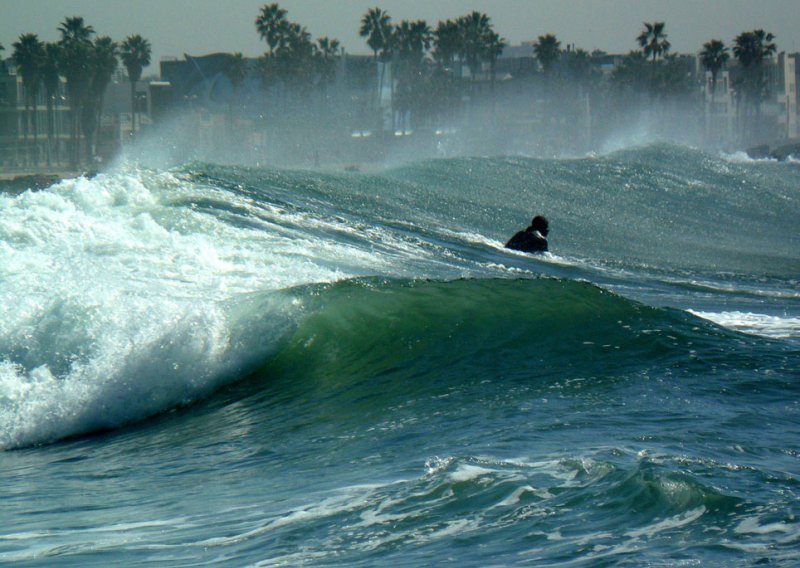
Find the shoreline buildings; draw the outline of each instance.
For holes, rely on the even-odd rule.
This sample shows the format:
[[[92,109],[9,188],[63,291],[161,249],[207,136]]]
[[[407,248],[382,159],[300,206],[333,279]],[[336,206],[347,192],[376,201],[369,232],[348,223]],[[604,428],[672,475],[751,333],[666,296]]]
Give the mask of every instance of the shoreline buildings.
[[[737,83],[740,71],[733,61],[717,75],[716,85],[695,55],[672,56],[659,75],[649,74],[649,66],[628,56],[577,51],[570,47],[562,51],[554,71],[545,74],[529,45],[510,46],[492,66],[485,62],[474,75],[463,61],[446,70],[429,63],[425,76],[417,81],[397,62],[382,62],[370,56],[341,55],[329,61],[329,67],[278,78],[263,69],[260,59],[245,59],[241,80],[230,74],[231,55],[223,53],[161,60],[158,78],[139,82],[135,104],[142,117],[141,133],[170,140],[171,160],[199,159],[316,165],[322,162],[345,163],[430,155],[446,155],[511,151],[540,155],[576,154],[596,149],[624,129],[635,143],[637,136],[665,137],[725,150],[787,146],[800,142],[800,100],[797,89],[800,55],[781,52],[765,63],[766,96],[756,109],[747,109]],[[51,98],[41,89],[34,108],[26,108],[24,87],[10,58],[0,62],[0,170],[7,171],[69,168],[74,144],[86,144],[85,137],[73,141],[69,128],[72,117],[63,77]],[[132,144],[129,82],[120,70],[115,77],[106,96],[94,153],[106,162],[127,144]],[[747,117],[757,117],[756,128],[748,127]]]

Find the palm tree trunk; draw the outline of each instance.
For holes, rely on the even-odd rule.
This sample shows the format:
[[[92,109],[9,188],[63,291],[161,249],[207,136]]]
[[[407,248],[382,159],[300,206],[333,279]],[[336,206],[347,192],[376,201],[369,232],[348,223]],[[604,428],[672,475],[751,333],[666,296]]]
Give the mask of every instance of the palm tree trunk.
[[[47,108],[46,112],[47,116],[47,141],[46,162],[48,167],[51,167],[52,163],[53,130],[53,100],[52,96],[47,96]]]
[[[81,124],[80,117],[81,101],[76,100],[71,119],[72,119],[73,138],[74,142],[71,150],[72,156],[71,155],[72,166],[77,169],[80,163],[81,147]]]
[[[59,113],[58,109],[59,103],[59,98],[57,94],[54,103],[53,119],[54,127],[55,144],[56,158],[56,163],[60,165],[61,163],[61,122],[59,119]]]
[[[34,156],[34,165],[38,165],[40,160],[39,157],[38,132],[38,104],[37,97],[33,96],[33,136],[34,144],[33,148]]]
[[[24,126],[24,150],[23,154],[24,160],[24,164],[27,168],[28,165],[30,150],[28,146],[28,136],[30,128],[30,113],[29,100],[26,96],[25,103]]]
[[[135,82],[131,79],[131,122],[132,120],[131,127],[131,134],[135,133],[136,127],[136,119],[135,96]]]
[[[378,99],[378,105],[379,120],[378,131],[382,130],[383,126],[383,109],[382,105],[383,91],[383,86],[385,66],[386,62],[379,62],[379,65],[381,65],[379,75],[379,83],[377,101]],[[395,119],[392,115],[392,121]]]

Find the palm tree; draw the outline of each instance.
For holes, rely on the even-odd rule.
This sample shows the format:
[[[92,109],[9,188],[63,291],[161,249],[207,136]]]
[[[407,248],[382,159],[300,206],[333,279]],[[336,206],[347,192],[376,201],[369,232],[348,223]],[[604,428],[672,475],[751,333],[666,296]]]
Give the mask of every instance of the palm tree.
[[[485,39],[485,55],[489,62],[492,88],[492,92],[494,89],[496,78],[496,62],[504,50],[507,45],[506,40],[491,30],[487,35]]]
[[[36,108],[38,104],[36,100],[41,86],[42,68],[44,57],[44,44],[38,38],[37,34],[27,33],[21,35],[18,41],[13,43],[14,52],[12,56],[18,71],[21,76],[25,93],[25,107],[27,118],[24,134],[26,149],[31,122],[33,126],[34,148],[34,162],[38,164],[38,125]]]
[[[266,41],[269,48],[269,54],[271,55],[281,42],[281,37],[284,35],[287,22],[286,18],[287,12],[285,9],[281,9],[277,3],[273,3],[268,5],[264,5],[261,10],[255,21],[256,29],[258,31],[260,38]]]
[[[471,74],[471,80],[474,81],[480,69],[480,65],[485,56],[486,52],[485,45],[487,36],[492,30],[489,17],[483,13],[473,11],[469,15],[463,16],[458,19],[460,33],[462,40],[460,57],[466,62]]]
[[[404,20],[394,28],[392,40],[397,67],[396,76],[398,80],[398,105],[401,110],[408,111],[412,110],[413,103],[419,99],[418,95],[424,75],[424,64],[426,57],[426,53],[430,48],[432,41],[432,33],[430,28],[424,20],[411,21]]]
[[[327,58],[332,58],[338,56],[341,52],[341,48],[339,40],[326,37],[322,37],[317,40],[318,50],[322,57]]]
[[[91,161],[95,152],[96,133],[102,113],[104,94],[111,79],[118,66],[118,45],[107,36],[101,36],[96,38],[92,47],[91,58],[91,77],[89,87],[89,102],[83,110],[82,118],[84,131],[87,137],[87,159]]]
[[[71,111],[72,162],[76,167],[80,160],[80,152],[79,148],[81,131],[80,116],[87,99],[91,77],[91,36],[95,34],[92,26],[85,25],[83,17],[69,17],[58,27],[61,34],[60,48],[61,50],[60,71],[67,81],[67,88]]]
[[[728,49],[722,41],[717,39],[713,39],[703,44],[703,48],[700,52],[700,62],[707,71],[711,72],[711,101],[710,114],[708,105],[705,107],[706,115],[706,120],[713,120],[714,108],[714,102],[717,92],[717,77],[722,69],[725,65],[730,57]]]
[[[382,52],[385,57],[391,49],[392,27],[391,22],[391,18],[388,13],[376,7],[367,11],[362,18],[359,33],[361,37],[367,38],[367,44],[373,50],[374,58],[377,62],[379,52]]]
[[[400,59],[409,60],[421,60],[424,56],[425,52],[430,48],[432,37],[430,28],[424,20],[420,20],[413,22],[404,19],[394,30],[392,40],[396,53]]]
[[[660,22],[648,23],[644,23],[645,28],[637,38],[638,43],[643,49],[645,58],[652,57],[653,65],[658,58],[667,54],[671,46],[667,39],[667,35],[664,31],[665,27],[665,22]]]
[[[342,50],[339,40],[326,37],[322,37],[317,40],[316,55],[318,63],[318,69],[320,76],[320,83],[323,90],[332,82],[335,71],[335,59],[341,54]]]
[[[302,95],[307,95],[309,91],[305,88],[313,78],[314,66],[314,59],[316,52],[316,47],[311,39],[311,35],[304,26],[293,22],[286,25],[286,32],[282,40],[284,45],[280,45],[275,53],[279,75],[285,83],[298,91]]]
[[[136,117],[135,88],[136,84],[141,78],[143,69],[150,64],[151,48],[149,41],[138,34],[134,34],[127,37],[122,43],[120,47],[120,57],[126,69],[130,81],[131,91],[131,105],[132,133],[136,131]]]
[[[641,50],[631,50],[623,59],[622,63],[613,69],[610,82],[613,91],[612,96],[616,104],[614,106],[615,110],[627,112],[632,106],[639,106],[642,102],[641,97],[648,85],[647,79],[648,71],[652,71],[650,64]]]
[[[653,76],[653,84],[654,92],[662,97],[677,100],[688,95],[693,91],[694,85],[693,81],[690,79],[690,75],[677,54],[670,54],[663,57],[661,62]]]
[[[581,48],[569,50],[566,54],[566,69],[570,79],[577,82],[581,86],[585,86],[585,83],[590,80],[593,72],[593,68],[592,55]]]
[[[554,34],[548,34],[540,36],[533,46],[536,57],[541,65],[546,76],[550,76],[553,68],[561,55],[560,42]]]
[[[45,50],[42,68],[42,79],[46,94],[47,114],[48,148],[47,146],[47,165],[50,166],[52,161],[52,154],[54,131],[54,110],[60,81],[59,66],[59,62],[61,58],[61,47],[56,43],[48,42],[45,46]],[[59,154],[58,145],[56,145],[56,160],[59,161]]]
[[[461,36],[457,22],[449,19],[443,22],[441,20],[433,32],[433,41],[434,47],[433,58],[443,70],[449,69],[453,66],[455,59],[462,50],[461,45]]]
[[[730,56],[728,49],[721,40],[711,40],[703,45],[703,48],[699,54],[701,62],[705,69],[711,73],[711,82],[712,102],[714,97],[718,75],[727,62]]]
[[[765,32],[761,28],[750,32],[744,32],[735,38],[734,54],[742,65],[746,67],[763,64],[764,59],[773,56],[776,50],[776,44],[772,43],[775,38],[774,34]]]
[[[68,17],[58,28],[62,36],[62,40],[67,41],[89,42],[94,34],[95,32],[91,25],[85,25],[83,17]]]
[[[776,51],[776,44],[772,41],[776,38],[772,33],[768,33],[761,29],[757,29],[750,32],[744,32],[735,37],[733,51],[742,69],[741,89],[746,96],[746,100],[750,106],[755,107],[754,124],[758,124],[761,103],[766,85],[763,67],[764,60],[774,55]]]
[[[359,33],[361,37],[367,38],[367,45],[372,49],[376,65],[379,56],[384,63],[389,60],[392,50],[392,45],[393,27],[391,23],[391,18],[387,12],[376,7],[367,11],[362,18]],[[376,100],[380,101],[381,93],[383,89],[384,70],[385,66],[381,66]]]
[[[432,34],[433,51],[432,56],[437,65],[432,75],[431,95],[432,99],[431,103],[448,122],[452,120],[461,97],[460,93],[462,65],[456,62],[463,52],[463,39],[459,22],[449,19],[444,21],[440,21]]]
[[[337,61],[344,52],[339,40],[322,37],[317,40],[315,48],[315,62],[318,79],[318,99],[316,107],[317,117],[314,122],[327,130],[331,128],[333,114],[328,103],[328,87],[333,83],[336,76],[336,69]],[[319,163],[319,150],[318,143],[321,137],[315,136],[312,143],[314,149],[315,163]]]

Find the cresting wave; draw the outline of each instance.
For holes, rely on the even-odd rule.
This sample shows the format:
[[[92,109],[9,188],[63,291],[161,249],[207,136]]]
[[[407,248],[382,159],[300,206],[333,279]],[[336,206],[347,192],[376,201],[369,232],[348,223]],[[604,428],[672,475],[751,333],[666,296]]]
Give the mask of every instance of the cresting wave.
[[[322,377],[327,380],[356,381],[369,377],[390,376],[406,380],[403,369],[415,377],[436,376],[439,382],[451,380],[455,382],[493,370],[526,377],[589,372],[604,365],[639,367],[654,364],[689,362],[701,352],[720,343],[742,341],[743,349],[752,347],[753,342],[675,310],[654,308],[626,299],[588,283],[548,278],[459,280],[450,282],[350,280],[331,285],[303,288],[301,296],[308,312],[281,353],[266,366],[269,372],[289,373],[303,378]]]
[[[130,175],[123,173],[62,182],[51,190],[2,199],[0,292],[0,446],[5,448],[51,441],[70,435],[115,427],[206,396],[221,384],[240,376],[269,353],[294,321],[292,303],[277,293],[264,296],[253,295],[256,291],[290,285],[310,279],[331,280],[335,271],[324,267],[292,263],[275,254],[266,270],[256,235],[246,239],[237,230],[190,207],[173,207],[172,200],[187,199],[195,191],[169,174]]]
[[[512,377],[568,378],[610,371],[633,371],[655,365],[691,365],[696,361],[712,362],[717,345],[739,342],[743,358],[751,355],[754,344],[678,312],[647,307],[585,283],[549,279],[499,280],[445,282],[352,280],[330,285],[313,285],[246,297],[220,304],[159,300],[154,314],[151,298],[128,298],[123,312],[108,305],[89,314],[76,305],[55,304],[22,327],[29,335],[4,336],[0,410],[0,443],[5,449],[56,440],[63,437],[120,426],[205,397],[221,385],[255,373],[268,380],[280,377],[303,381],[308,388],[341,389],[355,397],[352,387],[367,380],[366,389],[385,388],[406,394],[429,388],[428,380],[455,385],[495,372]]]
[[[0,199],[0,448],[21,447],[126,424],[204,398],[221,386],[251,374],[305,369],[308,376],[345,382],[405,368],[410,375],[430,374],[425,366],[441,371],[442,380],[457,380],[472,368],[526,376],[539,369],[590,371],[594,362],[638,366],[657,359],[690,364],[694,357],[713,360],[720,344],[729,357],[758,348],[758,340],[733,334],[680,311],[651,307],[610,292],[641,294],[644,287],[680,295],[679,307],[694,307],[682,282],[702,281],[702,300],[726,288],[730,267],[755,271],[742,289],[757,289],[762,267],[770,289],[748,294],[757,308],[762,296],[797,303],[791,279],[796,261],[785,241],[796,202],[770,170],[750,172],[735,164],[673,147],[656,147],[585,160],[545,161],[522,158],[445,160],[415,164],[369,175],[252,169],[193,164],[166,173],[128,166],[90,179],[67,180],[45,191]],[[535,210],[555,210],[559,256],[539,259],[502,251],[503,238],[517,228],[519,213],[507,205],[521,201]],[[771,253],[759,256],[754,238],[746,238],[744,255],[733,247],[743,243],[729,226],[748,218],[750,208],[760,202],[778,213],[750,217]],[[797,336],[796,315],[752,317],[746,330],[780,338]],[[694,312],[723,325],[739,326],[724,315],[751,312],[728,308],[729,293],[710,309],[703,303]],[[716,193],[731,200],[727,209],[711,207],[712,219],[690,210],[706,208]],[[760,195],[744,195],[727,187],[732,182],[748,188],[764,187]],[[688,202],[690,211],[680,218],[670,208]],[[670,232],[679,219],[691,231]],[[758,164],[760,168],[790,168],[794,165]],[[707,257],[719,266],[696,268]],[[610,243],[626,242],[623,253]],[[581,280],[600,282],[604,290]]]

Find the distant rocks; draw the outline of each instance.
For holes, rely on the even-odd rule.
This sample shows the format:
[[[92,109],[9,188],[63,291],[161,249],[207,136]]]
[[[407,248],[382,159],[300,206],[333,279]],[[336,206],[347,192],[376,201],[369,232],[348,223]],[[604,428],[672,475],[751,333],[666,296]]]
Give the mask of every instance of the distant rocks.
[[[62,176],[55,174],[28,174],[24,175],[19,175],[12,178],[0,179],[0,192],[17,195],[29,190],[40,190],[49,187],[62,179]]]
[[[79,172],[48,173],[1,174],[0,175],[0,193],[18,195],[30,190],[35,191],[45,189],[65,179],[70,179],[80,177],[91,178],[97,175],[99,172],[94,170]]]
[[[781,146],[776,148],[770,152],[770,157],[771,157],[780,161],[784,161],[792,157],[796,158],[800,158],[800,143],[790,144]]]
[[[774,159],[780,161],[785,161],[792,157],[800,159],[800,142],[793,143],[772,147],[766,144],[755,146],[747,149],[746,152],[749,157],[755,159]]]

